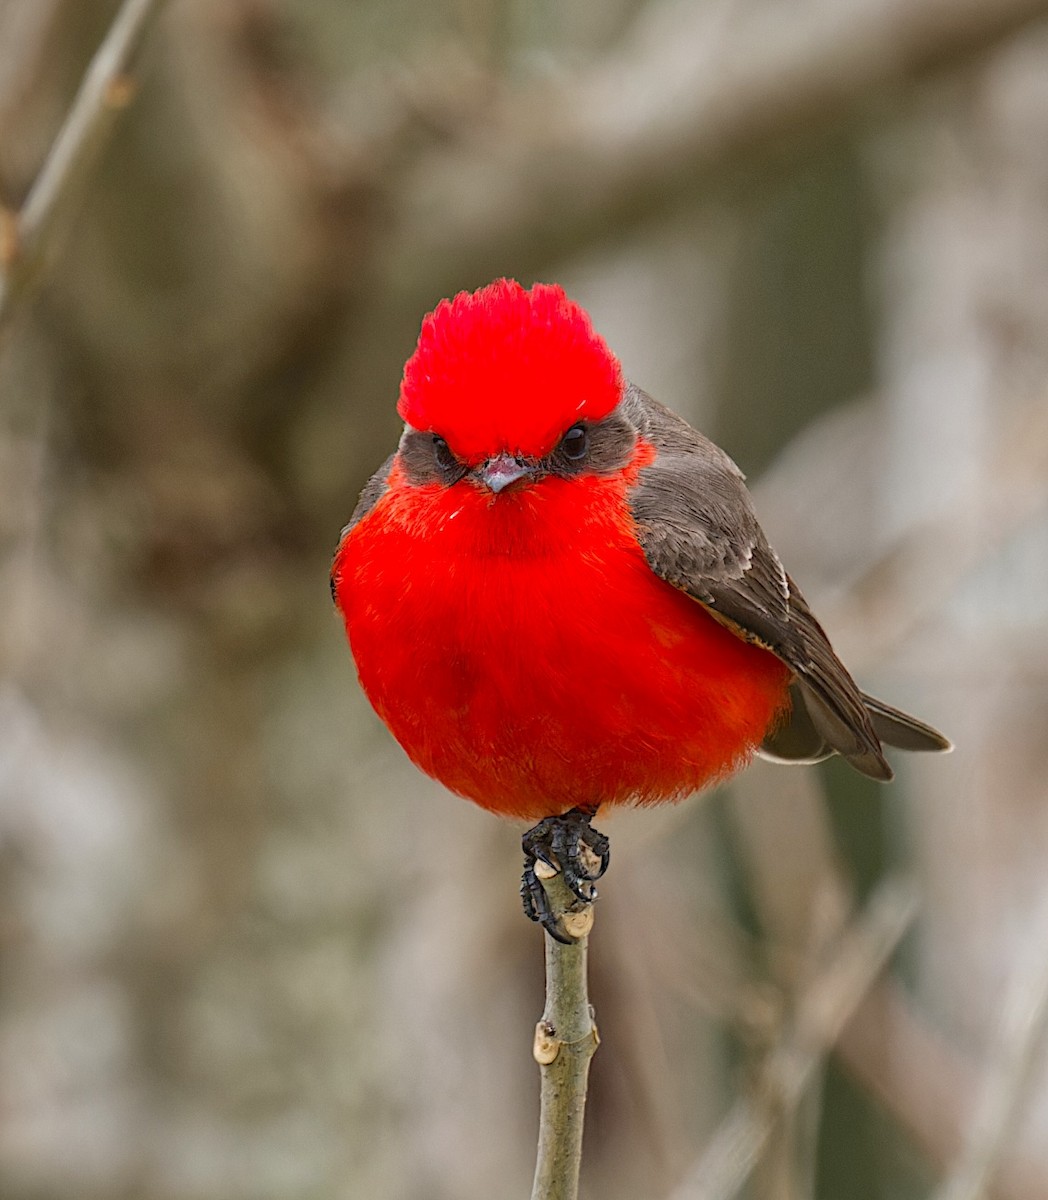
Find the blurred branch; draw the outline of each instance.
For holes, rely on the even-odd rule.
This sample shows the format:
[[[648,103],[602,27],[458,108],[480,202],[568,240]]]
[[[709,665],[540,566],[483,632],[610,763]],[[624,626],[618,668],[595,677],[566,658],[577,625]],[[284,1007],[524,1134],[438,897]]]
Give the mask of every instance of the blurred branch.
[[[809,983],[833,954],[853,914],[854,902],[837,859],[824,796],[816,773],[808,771],[785,772],[760,762],[734,781],[729,798],[729,812],[738,848],[762,926],[768,983],[780,996],[780,1010],[793,1011]],[[753,1048],[747,1074],[756,1108],[767,1111],[772,1127],[754,1172],[756,1194],[781,1198],[811,1195],[815,1164],[821,1090],[814,1071],[799,1103],[786,1105],[763,1085],[769,1054],[774,1053],[775,1042],[742,1027],[743,1043]],[[781,1016],[771,1035],[781,1030]]]
[[[861,915],[845,933],[832,960],[814,979],[799,999],[796,1016],[766,1061],[761,1086],[776,1103],[759,1106],[746,1099],[736,1102],[693,1171],[673,1194],[672,1200],[726,1200],[736,1194],[754,1168],[772,1136],[777,1116],[797,1106],[821,1061],[907,931],[917,912],[917,895],[911,882],[892,878],[880,886]]]
[[[940,1170],[948,1168],[963,1151],[966,1130],[973,1129],[972,1099],[981,1092],[980,1078],[971,1064],[920,1017],[894,980],[878,980],[857,1003],[834,1045],[834,1052],[848,1070],[872,1092]],[[785,772],[777,794],[761,786],[762,764],[756,763],[733,783],[731,810],[755,900],[774,947],[788,947],[796,955],[816,922],[835,919],[841,904],[847,903],[847,890],[838,868],[813,772]],[[1001,1159],[1002,1145],[993,1145],[997,1169],[991,1194],[1004,1200],[1043,1200],[1048,1169],[1041,1146],[1032,1144],[1009,1147],[1008,1157]],[[736,1129],[721,1127],[722,1165],[742,1166],[730,1156],[745,1151],[755,1164],[772,1138],[754,1146],[756,1103],[733,1110]],[[1002,1094],[1010,1094],[1000,1079],[993,1123],[986,1117],[984,1145],[989,1146],[991,1127],[1000,1130]],[[674,1200],[730,1194],[682,1190]],[[778,964],[781,986],[790,990],[790,963]],[[778,1112],[768,1105],[766,1119],[781,1122],[788,1112],[780,1102]],[[1017,469],[1012,476],[1018,493],[1031,471]],[[1027,1028],[1033,1030],[1041,1019],[1037,1005],[1030,1001],[1034,1013]],[[1001,1073],[1015,1087],[1016,1074],[1002,1063]],[[1038,995],[1039,980],[1031,977],[1027,997]],[[749,1141],[727,1144],[732,1134]],[[788,788],[787,803],[781,803],[783,787]],[[817,1062],[808,1071],[811,1080]]]
[[[997,1047],[988,1058],[987,1076],[965,1150],[950,1177],[935,1194],[933,1200],[981,1200],[991,1183],[1021,1111],[1021,1105],[1048,1028],[1048,957],[1044,952],[1046,925],[1042,920],[1032,952],[1020,960],[1024,964],[1012,983],[1012,993],[1002,1018]]]
[[[588,936],[593,920],[592,904],[582,905],[560,875],[545,875],[541,861],[535,866],[554,912],[561,915],[560,927],[575,940],[569,944],[558,942],[545,932],[546,1000],[542,1018],[536,1027],[533,1053],[541,1072],[540,1127],[532,1200],[573,1200],[577,1199],[589,1064],[600,1040],[588,998],[587,967]]]
[[[114,126],[118,114],[132,98],[133,89],[126,73],[160,5],[159,0],[125,0],[106,36],[93,57],[72,106],[19,213],[4,212],[3,235],[0,239],[0,330],[9,319],[18,299],[30,289],[53,250],[60,224],[78,198],[83,182],[93,167]]]
[[[38,68],[48,29],[56,19],[58,0],[39,0],[31,6],[27,4],[0,6],[0,41],[5,51],[0,57],[0,130],[6,125],[7,109],[17,104],[17,97],[25,88],[34,68]]]
[[[962,1148],[965,1129],[971,1126],[972,1097],[980,1091],[976,1069],[927,1024],[912,1007],[902,988],[887,979],[873,988],[842,1032],[836,1048],[837,1055],[850,1072],[873,1093],[890,1114],[905,1127],[931,1161],[943,1169],[955,1161]],[[1003,1200],[1044,1200],[1048,1168],[1042,1142],[1035,1137],[1010,1151],[1009,1158],[998,1162],[994,1185],[984,1194]]]
[[[1048,504],[1048,413],[1040,390],[1025,400],[1010,397],[988,457],[985,488],[940,518],[913,526],[885,549],[835,605],[832,600],[819,607],[827,627],[840,632],[840,643],[848,645],[847,660],[855,670],[884,660],[915,630],[938,620],[963,579],[1004,546]],[[807,469],[800,469],[795,478],[807,479]],[[996,644],[988,637],[991,655],[997,652]]]
[[[421,160],[397,190],[390,255],[393,277],[419,292],[442,292],[457,282],[472,285],[503,270],[509,255],[538,269],[551,260],[578,251],[604,237],[610,225],[630,226],[727,169],[780,152],[783,146],[842,125],[871,100],[984,51],[1048,11],[1048,0],[851,0],[846,4],[769,5],[750,15],[734,4],[696,5],[667,0],[648,9],[620,51],[572,79],[526,90],[494,102],[487,120],[473,120],[461,133],[460,150],[443,144]]]
[[[994,425],[987,436],[982,484],[940,515],[920,521],[886,539],[858,506],[845,513],[828,506],[828,499],[859,483],[871,494],[883,462],[879,414],[898,398],[873,392],[852,406],[843,423],[841,408],[813,420],[752,488],[759,509],[777,523],[775,542],[804,585],[804,571],[790,552],[787,530],[807,530],[811,540],[809,571],[818,563],[823,575],[822,591],[806,583],[837,649],[859,679],[866,670],[898,659],[900,649],[918,633],[942,634],[945,614],[967,578],[1040,520],[1048,506],[1048,412],[1043,387],[998,389]],[[1007,655],[1008,626],[989,624],[962,660],[938,661],[935,670],[938,679],[970,679]],[[822,535],[830,529],[825,514],[832,511],[837,526],[849,530],[849,549],[831,549]],[[1036,672],[1042,668],[1036,650],[1028,641],[1021,648],[1021,665]]]

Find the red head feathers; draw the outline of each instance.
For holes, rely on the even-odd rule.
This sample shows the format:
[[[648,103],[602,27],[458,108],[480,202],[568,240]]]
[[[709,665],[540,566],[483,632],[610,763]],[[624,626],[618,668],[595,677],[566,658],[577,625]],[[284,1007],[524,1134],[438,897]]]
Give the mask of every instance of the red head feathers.
[[[424,319],[416,350],[405,366],[397,412],[412,428],[439,433],[462,461],[479,462],[501,451],[539,458],[550,452],[567,429],[578,420],[599,421],[617,405],[624,389],[619,363],[591,325],[588,315],[556,285],[536,284],[529,291],[513,280],[500,279],[474,293],[460,292],[452,301],[444,300]]]

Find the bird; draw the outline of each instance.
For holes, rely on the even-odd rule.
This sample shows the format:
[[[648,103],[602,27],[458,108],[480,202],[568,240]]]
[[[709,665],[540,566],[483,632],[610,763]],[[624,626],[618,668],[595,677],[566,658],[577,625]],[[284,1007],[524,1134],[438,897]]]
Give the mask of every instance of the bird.
[[[561,942],[566,939],[534,870],[539,860],[560,871],[579,900],[590,901],[610,859],[608,839],[591,825],[599,809],[676,801],[726,780],[758,754],[786,763],[814,763],[836,754],[867,778],[888,782],[894,774],[883,750],[946,751],[951,743],[932,726],[861,691],[768,541],[739,468],[721,448],[630,381],[584,309],[557,284],[502,279],[442,301],[426,316],[401,378],[397,410],[405,425],[397,447],[366,485],[335,550],[330,579],[363,692],[416,767],[493,814],[535,823],[524,835],[524,911]]]

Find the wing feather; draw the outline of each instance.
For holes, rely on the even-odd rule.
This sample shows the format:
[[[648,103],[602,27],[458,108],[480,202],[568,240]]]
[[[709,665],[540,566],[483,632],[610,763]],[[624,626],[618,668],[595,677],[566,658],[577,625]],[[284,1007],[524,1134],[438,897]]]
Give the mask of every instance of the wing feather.
[[[333,603],[338,606],[337,592],[338,550],[346,536],[354,527],[375,505],[387,489],[389,475],[396,457],[395,453],[389,456],[382,465],[372,476],[363,489],[349,521],[342,529],[339,536],[339,542],[334,555],[329,576],[329,584]]]
[[[670,411],[631,385],[623,401],[623,409],[639,433],[657,449],[656,461],[643,469],[629,501],[648,563],[656,574],[689,595],[742,638],[758,644],[779,657],[793,672],[793,711],[782,728],[770,734],[765,744],[770,755],[812,761],[836,751],[864,774],[887,781],[892,775],[862,693],[831,647],[828,638],[761,531],[742,473],[725,453]]]

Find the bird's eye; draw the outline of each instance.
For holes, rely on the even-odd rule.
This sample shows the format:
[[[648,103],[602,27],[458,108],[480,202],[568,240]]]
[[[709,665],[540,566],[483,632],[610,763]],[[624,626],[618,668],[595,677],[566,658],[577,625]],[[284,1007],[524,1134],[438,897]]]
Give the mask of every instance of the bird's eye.
[[[575,425],[569,429],[561,440],[560,447],[565,457],[572,461],[579,461],[585,457],[588,451],[589,435],[584,425]]]
[[[446,440],[438,435],[433,434],[433,448],[434,458],[438,467],[444,471],[452,471],[457,467],[458,463]]]

